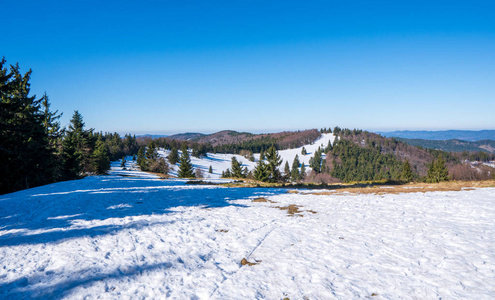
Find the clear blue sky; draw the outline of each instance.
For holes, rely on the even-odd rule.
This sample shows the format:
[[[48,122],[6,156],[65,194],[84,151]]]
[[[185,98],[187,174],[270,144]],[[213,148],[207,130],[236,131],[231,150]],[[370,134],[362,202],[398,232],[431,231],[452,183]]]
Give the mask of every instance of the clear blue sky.
[[[338,126],[376,130],[413,129],[495,129],[495,1],[171,1],[1,1],[2,33],[0,37],[0,53],[11,63],[19,62],[23,72],[32,67],[32,91],[39,96],[46,90],[54,108],[64,113],[62,124],[66,125],[75,109],[82,113],[87,125],[99,131],[144,133],[211,132],[227,129],[261,132]]]

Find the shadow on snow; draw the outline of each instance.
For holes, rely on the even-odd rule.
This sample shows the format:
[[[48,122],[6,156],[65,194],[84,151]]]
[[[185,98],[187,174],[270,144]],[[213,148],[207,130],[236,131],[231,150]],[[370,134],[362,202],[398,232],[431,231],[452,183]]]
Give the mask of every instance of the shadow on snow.
[[[50,243],[60,241],[65,239],[86,236],[92,237],[110,233],[125,228],[147,226],[147,222],[139,221],[133,222],[132,216],[165,214],[176,208],[199,207],[212,208],[230,206],[243,206],[229,201],[230,200],[247,199],[262,195],[285,192],[284,190],[249,188],[226,188],[215,186],[204,186],[186,185],[185,181],[122,177],[118,176],[97,176],[74,181],[63,182],[0,196],[0,232],[11,230],[0,235],[0,247],[28,244]],[[112,218],[123,218],[132,217],[121,225],[106,225],[102,226],[97,223],[92,226],[77,226],[77,221],[97,221]]]

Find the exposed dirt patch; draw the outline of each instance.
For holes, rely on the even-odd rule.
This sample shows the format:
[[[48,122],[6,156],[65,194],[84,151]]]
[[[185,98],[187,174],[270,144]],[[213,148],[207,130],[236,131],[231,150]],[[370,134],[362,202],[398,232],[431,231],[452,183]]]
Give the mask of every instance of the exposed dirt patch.
[[[226,229],[225,229],[218,229],[214,230],[217,232],[226,233],[230,231]]]
[[[263,261],[259,260],[255,260],[255,262],[250,262],[245,258],[244,257],[241,261],[241,265],[244,266],[246,265],[251,266],[259,264],[259,263]]]

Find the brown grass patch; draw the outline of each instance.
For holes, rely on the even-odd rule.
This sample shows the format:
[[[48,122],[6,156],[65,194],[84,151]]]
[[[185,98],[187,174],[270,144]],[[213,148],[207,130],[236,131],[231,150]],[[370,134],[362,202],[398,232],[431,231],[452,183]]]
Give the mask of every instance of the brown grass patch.
[[[464,190],[468,191],[478,188],[495,187],[495,180],[488,180],[486,181],[450,181],[438,183],[412,183],[401,185],[389,185],[391,186],[383,185],[379,186],[357,187],[339,188],[338,191],[329,191],[315,192],[310,194],[317,195],[342,195],[343,193],[360,194],[375,194],[379,195],[388,194],[411,193],[423,192],[446,191],[459,191]],[[297,193],[297,191],[289,191],[292,193]]]
[[[244,257],[241,261],[241,265],[244,266],[246,265],[251,266],[259,264],[259,263],[263,261],[259,260],[255,260],[255,262],[250,262],[245,258]]]
[[[275,201],[269,200],[265,198],[261,197],[258,198],[254,199],[253,198],[252,202],[263,202],[276,203]]]
[[[226,233],[230,231],[226,229],[225,229],[218,229],[214,230],[217,232]]]
[[[303,215],[299,213],[303,212],[298,209],[302,206],[300,206],[292,204],[288,205],[290,206],[280,207],[281,206],[274,207],[282,210],[287,210],[288,215],[292,216],[296,215],[300,216],[304,216]]]
[[[268,202],[268,200],[266,198],[260,197],[259,198],[253,199],[252,202]]]
[[[313,214],[315,214],[318,212],[311,210],[307,210],[303,211],[299,209],[303,206],[301,206],[293,204],[290,204],[290,205],[282,207],[280,206],[276,206],[273,208],[277,208],[281,210],[287,210],[287,214],[290,216],[298,216],[302,217],[305,216],[301,213],[304,212],[309,212]]]

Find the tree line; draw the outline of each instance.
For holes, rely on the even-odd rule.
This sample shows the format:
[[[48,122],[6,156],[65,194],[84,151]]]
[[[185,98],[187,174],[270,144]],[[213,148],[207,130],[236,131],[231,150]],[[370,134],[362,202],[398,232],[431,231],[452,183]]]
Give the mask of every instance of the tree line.
[[[138,146],[135,136],[126,135],[123,139],[117,134],[106,134],[95,132],[93,128],[87,129],[80,113],[75,111],[67,128],[61,128],[59,120],[62,114],[57,111],[52,111],[48,95],[46,93],[40,98],[30,94],[30,80],[32,69],[22,75],[18,64],[7,66],[5,58],[0,61],[0,160],[2,164],[0,171],[0,193],[2,194],[60,181],[80,178],[87,174],[104,174],[110,167],[110,160],[114,160],[126,155],[131,155],[137,152]]]

